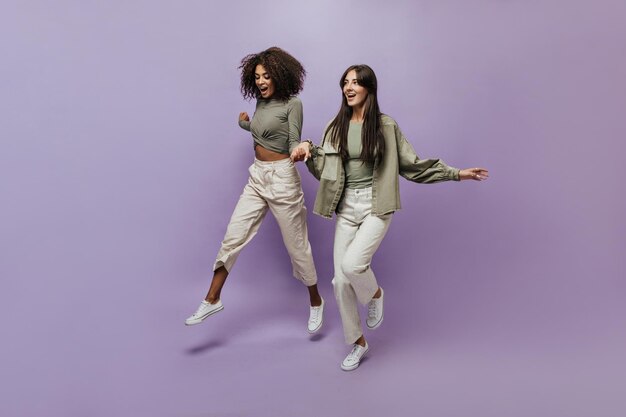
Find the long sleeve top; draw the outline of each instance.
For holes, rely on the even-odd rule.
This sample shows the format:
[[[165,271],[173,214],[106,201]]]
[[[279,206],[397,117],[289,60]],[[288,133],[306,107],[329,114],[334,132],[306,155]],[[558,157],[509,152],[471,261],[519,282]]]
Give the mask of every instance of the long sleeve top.
[[[292,97],[288,100],[284,101],[273,99],[257,99],[255,112],[251,121],[239,121],[240,127],[251,132],[254,142],[254,146],[259,145],[266,149],[283,154],[290,154],[293,149],[300,143],[303,119],[302,101],[297,97]]]

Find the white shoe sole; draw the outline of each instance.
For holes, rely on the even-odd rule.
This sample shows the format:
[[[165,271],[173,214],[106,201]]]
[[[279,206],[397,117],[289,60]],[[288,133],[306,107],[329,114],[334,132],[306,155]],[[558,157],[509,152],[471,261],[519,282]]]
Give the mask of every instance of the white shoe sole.
[[[223,305],[218,308],[214,310],[212,310],[205,315],[201,317],[190,319],[189,318],[185,320],[185,324],[186,326],[190,326],[198,324],[202,322],[207,318],[223,310],[224,306]]]
[[[369,347],[363,354],[361,357],[361,359],[356,364],[348,366],[344,366],[343,362],[341,365],[341,369],[345,371],[350,371],[354,370],[359,367],[361,361],[369,351]]]
[[[319,324],[317,328],[313,329],[308,328],[307,330],[309,334],[314,334],[318,332],[322,327],[323,323],[323,319],[322,319]]]
[[[372,326],[368,323],[367,324],[368,329],[373,330],[378,328],[382,324],[384,316],[384,312],[383,314],[378,322]]]

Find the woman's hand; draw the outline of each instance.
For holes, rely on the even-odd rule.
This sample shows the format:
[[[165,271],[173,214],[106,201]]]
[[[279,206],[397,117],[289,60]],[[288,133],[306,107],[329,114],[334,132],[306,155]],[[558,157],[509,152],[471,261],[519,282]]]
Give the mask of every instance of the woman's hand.
[[[489,176],[488,170],[484,168],[470,168],[468,169],[464,169],[460,170],[459,175],[460,180],[470,180],[481,181],[487,179]]]
[[[308,142],[301,142],[297,147],[292,150],[290,157],[293,162],[301,161],[302,160],[306,161],[307,159],[311,157],[310,150],[311,152],[310,143]]]
[[[245,112],[241,112],[239,115],[239,121],[250,121],[248,114]]]

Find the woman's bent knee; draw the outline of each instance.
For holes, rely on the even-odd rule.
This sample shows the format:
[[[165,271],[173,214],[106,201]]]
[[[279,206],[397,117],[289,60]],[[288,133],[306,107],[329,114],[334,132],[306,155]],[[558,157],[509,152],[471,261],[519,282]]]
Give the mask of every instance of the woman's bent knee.
[[[344,260],[341,265],[341,268],[344,275],[348,277],[353,277],[358,276],[366,271],[369,267],[369,265],[360,265],[350,260]]]

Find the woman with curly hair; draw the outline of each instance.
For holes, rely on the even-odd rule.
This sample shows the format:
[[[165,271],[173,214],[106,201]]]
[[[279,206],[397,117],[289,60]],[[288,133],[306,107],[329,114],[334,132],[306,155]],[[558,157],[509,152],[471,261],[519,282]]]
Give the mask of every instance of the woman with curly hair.
[[[398,175],[418,183],[434,183],[444,181],[474,180],[481,181],[489,176],[485,168],[455,169],[438,159],[420,159],[402,133],[394,119],[380,112],[377,100],[377,80],[374,72],[368,65],[353,65],[344,72],[339,82],[342,93],[342,103],[339,112],[326,128],[321,146],[315,146],[309,141],[304,142],[292,151],[292,160],[305,159],[310,172],[320,181],[314,212],[329,219],[335,211],[337,215],[334,244],[334,277],[332,281],[341,316],[346,343],[353,347],[340,366],[345,371],[356,369],[369,348],[363,333],[357,304],[368,304],[368,313],[366,323],[369,329],[377,329],[383,321],[383,293],[370,266],[373,256],[386,234],[394,212],[401,208]]]
[[[195,325],[224,308],[221,299],[221,291],[227,277],[241,251],[256,234],[269,208],[276,219],[292,263],[294,276],[308,287],[310,302],[308,333],[316,333],[322,326],[324,302],[317,289],[317,277],[307,232],[306,211],[299,175],[289,155],[300,143],[303,116],[301,100],[296,96],[302,89],[306,72],[298,60],[280,48],[273,47],[264,51],[244,57],[241,63],[241,91],[245,99],[256,99],[256,109],[252,119],[243,111],[239,116],[239,126],[252,133],[255,160],[249,169],[250,176],[231,217],[225,236],[213,267],[214,274],[207,295],[196,311],[185,321],[185,325]]]

